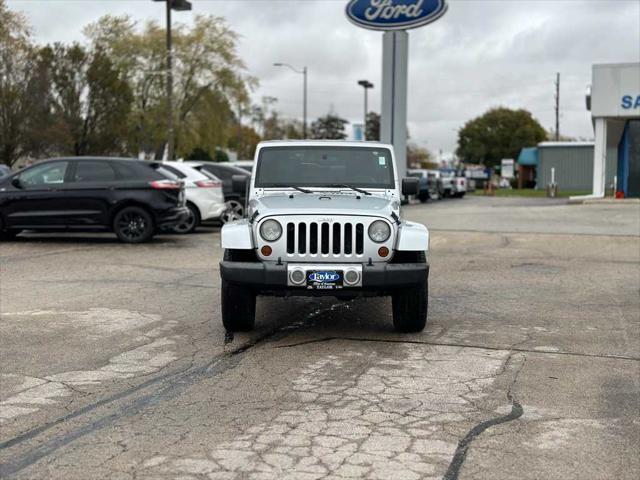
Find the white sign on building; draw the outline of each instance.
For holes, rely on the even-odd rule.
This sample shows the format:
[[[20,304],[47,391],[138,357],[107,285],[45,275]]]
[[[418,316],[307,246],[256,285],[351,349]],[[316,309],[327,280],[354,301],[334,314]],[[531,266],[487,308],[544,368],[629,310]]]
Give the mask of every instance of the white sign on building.
[[[502,159],[501,162],[501,177],[503,178],[510,179],[514,178],[515,174],[514,169],[514,163],[515,165],[514,159]]]
[[[623,118],[636,117],[640,115],[640,69],[637,64],[601,64],[593,66],[592,79],[592,96],[591,111],[593,117],[612,117]]]

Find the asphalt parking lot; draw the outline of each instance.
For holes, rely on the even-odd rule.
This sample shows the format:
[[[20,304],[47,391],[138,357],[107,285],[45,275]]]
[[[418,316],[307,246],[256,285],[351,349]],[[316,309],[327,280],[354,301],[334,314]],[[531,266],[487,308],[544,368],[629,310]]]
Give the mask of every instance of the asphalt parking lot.
[[[640,475],[640,206],[636,205],[567,205],[562,201],[469,197],[459,200],[408,206],[404,214],[431,227],[430,309],[427,329],[421,334],[403,335],[392,332],[390,300],[371,299],[337,303],[330,300],[259,299],[257,331],[226,338],[220,319],[218,262],[221,257],[218,228],[212,227],[186,237],[167,235],[145,245],[120,245],[112,235],[22,235],[16,242],[0,244],[0,477],[28,479],[201,479],[282,479],[353,478],[388,479],[637,479]]]

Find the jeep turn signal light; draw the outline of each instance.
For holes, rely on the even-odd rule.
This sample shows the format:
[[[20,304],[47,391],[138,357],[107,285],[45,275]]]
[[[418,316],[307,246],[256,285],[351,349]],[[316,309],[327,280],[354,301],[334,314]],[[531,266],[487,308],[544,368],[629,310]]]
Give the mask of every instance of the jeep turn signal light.
[[[389,250],[388,248],[383,246],[384,247],[380,247],[378,251],[378,255],[383,258],[387,257],[389,254]]]
[[[261,248],[261,252],[263,256],[267,257],[271,255],[272,253],[272,249],[270,246],[266,245]]]

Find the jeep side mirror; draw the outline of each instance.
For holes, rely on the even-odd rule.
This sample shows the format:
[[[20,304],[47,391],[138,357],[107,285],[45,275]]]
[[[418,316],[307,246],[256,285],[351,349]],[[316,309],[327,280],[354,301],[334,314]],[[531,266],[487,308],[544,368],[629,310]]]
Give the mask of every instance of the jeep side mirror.
[[[241,195],[245,195],[249,182],[250,176],[240,175],[232,175],[232,188],[233,192]]]
[[[17,176],[12,179],[11,183],[15,188],[22,189],[24,188],[24,186],[18,176]]]
[[[419,179],[414,177],[408,177],[402,179],[402,195],[417,195],[419,192]]]

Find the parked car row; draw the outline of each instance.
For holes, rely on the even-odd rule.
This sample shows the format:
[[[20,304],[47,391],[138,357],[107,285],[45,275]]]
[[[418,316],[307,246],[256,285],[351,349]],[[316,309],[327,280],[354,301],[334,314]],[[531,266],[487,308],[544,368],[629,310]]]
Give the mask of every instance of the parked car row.
[[[419,179],[419,192],[416,197],[423,203],[432,200],[439,200],[443,198],[452,197],[461,198],[467,193],[467,181],[466,177],[457,175],[454,170],[409,169],[406,175]]]
[[[245,196],[233,193],[231,185],[232,176],[251,176],[246,170],[231,166],[201,162],[153,162],[121,158],[97,157],[73,157],[45,160],[15,173],[0,171],[0,239],[11,239],[24,230],[53,231],[113,231],[122,242],[139,243],[150,240],[158,231],[171,230],[177,233],[191,233],[205,220],[219,220],[223,223],[241,218],[244,213]]]
[[[233,165],[208,162],[196,162],[193,161],[185,163],[206,175],[211,175],[215,178],[219,179],[222,183],[223,192],[226,206],[221,219],[224,224],[233,221],[243,218],[245,210],[246,196],[233,191],[232,180],[233,176],[239,176],[249,178],[252,171],[237,167]]]

